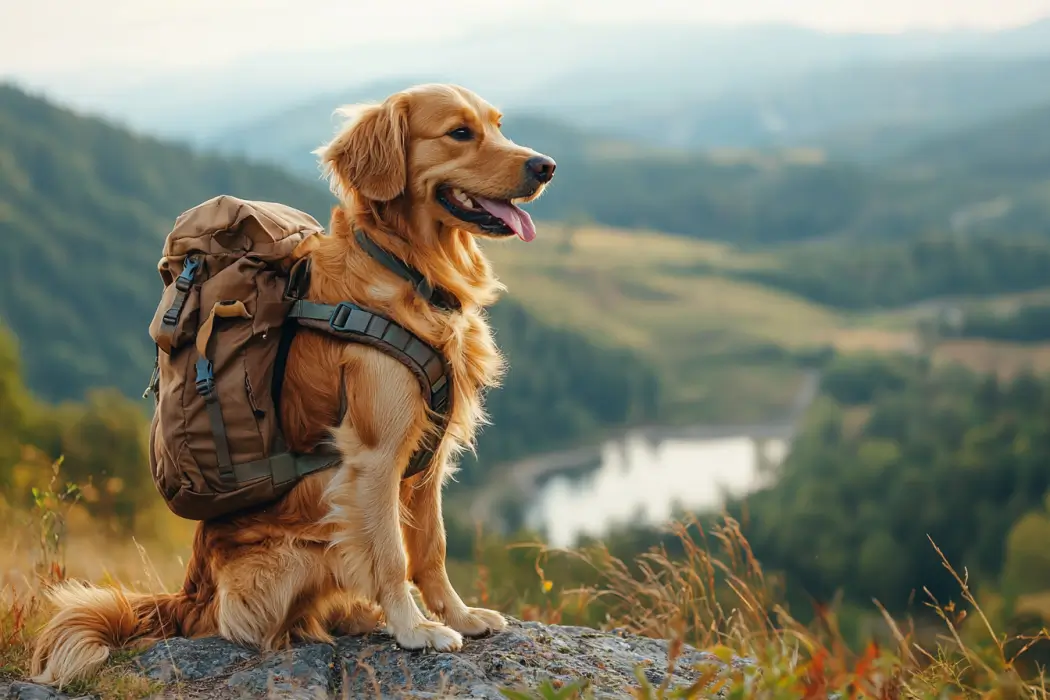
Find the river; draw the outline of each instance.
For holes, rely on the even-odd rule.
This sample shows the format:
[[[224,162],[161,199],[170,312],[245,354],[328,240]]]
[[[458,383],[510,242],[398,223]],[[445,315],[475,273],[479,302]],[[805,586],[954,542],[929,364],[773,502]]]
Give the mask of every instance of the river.
[[[583,534],[601,538],[611,527],[635,523],[657,525],[669,521],[679,509],[694,511],[718,510],[726,495],[741,496],[769,482],[786,451],[787,440],[773,439],[757,443],[746,435],[707,439],[673,438],[652,442],[643,436],[628,434],[623,440],[603,444],[597,466],[581,475],[558,474],[545,478],[525,512],[525,522],[530,528],[544,533],[548,543],[554,546],[571,546]]]
[[[713,439],[669,438],[653,442],[640,435],[628,433],[624,440],[602,444],[597,466],[581,475],[557,474],[544,479],[525,512],[525,522],[530,528],[544,533],[548,543],[557,547],[570,546],[583,534],[601,538],[611,527],[635,523],[658,525],[671,520],[679,509],[694,511],[718,510],[726,495],[741,496],[769,482],[786,451],[787,440],[773,439],[757,442],[747,435],[727,436]]]
[[[617,525],[642,523],[658,525],[671,519],[679,508],[694,511],[718,509],[726,495],[740,496],[775,479],[776,469],[786,454],[793,434],[791,424],[754,426],[704,427],[632,431],[600,445],[540,456],[516,463],[508,470],[509,480],[499,491],[524,497],[523,521],[531,530],[543,533],[548,544],[558,547],[572,546],[581,534],[600,537]],[[494,493],[475,501],[475,517],[492,522],[499,519],[499,495]]]
[[[820,381],[816,371],[807,376],[784,422],[755,425],[638,429],[598,445],[528,458],[500,471],[506,476],[474,496],[471,517],[502,529],[505,498],[516,503],[517,516],[527,528],[543,534],[550,545],[560,547],[572,546],[582,534],[600,538],[614,526],[640,523],[658,526],[674,517],[677,510],[700,511],[718,510],[727,495],[740,496],[771,482],[789,450],[797,422],[815,396]]]

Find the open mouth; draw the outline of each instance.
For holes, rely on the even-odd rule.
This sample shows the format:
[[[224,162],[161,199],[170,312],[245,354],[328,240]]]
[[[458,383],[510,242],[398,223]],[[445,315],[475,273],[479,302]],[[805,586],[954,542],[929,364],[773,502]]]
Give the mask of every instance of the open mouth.
[[[498,236],[516,235],[525,242],[532,241],[536,236],[536,229],[530,215],[511,201],[490,199],[482,196],[469,194],[458,188],[444,185],[437,189],[436,198],[453,216],[480,229],[486,233]]]

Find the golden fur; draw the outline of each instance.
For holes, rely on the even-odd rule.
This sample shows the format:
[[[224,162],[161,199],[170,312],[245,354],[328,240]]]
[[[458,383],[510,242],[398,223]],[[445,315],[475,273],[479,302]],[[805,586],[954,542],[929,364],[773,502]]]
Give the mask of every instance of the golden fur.
[[[282,403],[283,429],[293,449],[308,450],[322,439],[333,438],[343,457],[341,466],[309,476],[271,508],[199,524],[183,588],[176,593],[152,596],[70,582],[54,590],[51,598],[59,610],[39,635],[33,657],[33,674],[37,682],[63,684],[96,671],[114,647],[150,642],[165,636],[220,636],[259,649],[277,649],[296,639],[329,640],[332,634],[354,634],[372,630],[382,618],[400,646],[459,650],[463,637],[501,630],[506,622],[496,611],[467,608],[446,577],[441,490],[460,451],[470,447],[484,416],[480,390],[498,383],[504,366],[482,311],[503,290],[474,238],[483,232],[453,216],[435,199],[438,185],[452,185],[472,194],[521,202],[540,196],[544,184],[526,174],[525,161],[539,155],[506,139],[499,131],[500,114],[477,95],[454,85],[423,85],[392,95],[382,104],[359,107],[353,121],[317,153],[342,204],[333,210],[329,236],[312,239],[298,254],[312,256],[310,299],[330,303],[347,300],[381,311],[444,352],[453,372],[453,412],[431,469],[406,481],[401,476],[423,433],[432,427],[417,381],[407,368],[379,351],[303,330],[291,348]],[[431,307],[405,282],[362,252],[353,237],[355,226],[460,299],[462,310],[448,313]],[[466,143],[446,135],[464,124],[476,135]],[[343,421],[337,424],[341,377],[349,403]],[[410,585],[415,584],[434,620],[424,616],[411,595]]]

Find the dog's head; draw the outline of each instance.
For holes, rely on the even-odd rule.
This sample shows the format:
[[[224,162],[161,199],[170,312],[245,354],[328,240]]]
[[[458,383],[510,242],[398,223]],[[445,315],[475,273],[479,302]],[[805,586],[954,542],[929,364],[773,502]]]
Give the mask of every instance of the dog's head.
[[[529,242],[536,233],[531,217],[518,204],[536,199],[554,176],[555,163],[553,159],[512,142],[501,133],[501,113],[470,90],[451,85],[420,85],[392,95],[381,104],[350,107],[342,111],[355,117],[332,141],[317,151],[336,194],[379,203],[406,199],[414,209],[445,226],[467,230],[476,235],[499,238],[515,235]]]

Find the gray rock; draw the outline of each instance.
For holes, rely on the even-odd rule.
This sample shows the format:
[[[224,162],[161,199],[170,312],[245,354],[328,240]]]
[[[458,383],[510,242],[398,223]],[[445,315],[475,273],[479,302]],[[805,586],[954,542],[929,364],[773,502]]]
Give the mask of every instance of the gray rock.
[[[0,696],[9,700],[69,700],[69,696],[54,689],[48,687],[26,682],[18,682],[16,681],[6,688],[6,693]]]
[[[238,697],[252,698],[259,697],[273,697],[310,699],[331,697],[336,685],[336,651],[330,644],[314,644],[295,648],[269,656],[256,666],[234,673],[227,679],[226,684]]]
[[[192,640],[181,638],[172,638],[159,643],[148,650],[137,659],[137,664],[144,676],[152,680],[168,683],[177,680],[194,681],[223,675],[233,667],[256,656],[254,652],[220,638],[212,638]]]
[[[390,636],[383,634],[340,638],[333,644],[302,644],[281,652],[258,654],[219,639],[172,639],[151,648],[128,667],[164,684],[157,697],[190,700],[229,700],[245,698],[289,698],[317,700],[325,698],[469,698],[504,700],[501,689],[530,690],[549,680],[560,686],[586,679],[595,698],[628,698],[639,684],[634,671],[639,666],[654,686],[666,678],[668,642],[625,634],[510,620],[506,631],[481,639],[467,639],[461,652],[402,651]],[[702,671],[696,666],[712,664],[720,673],[730,668],[711,654],[686,647],[672,672],[671,687],[681,687],[694,683]],[[61,695],[8,695],[13,698],[65,698]],[[736,658],[731,665],[741,669],[750,662]]]

